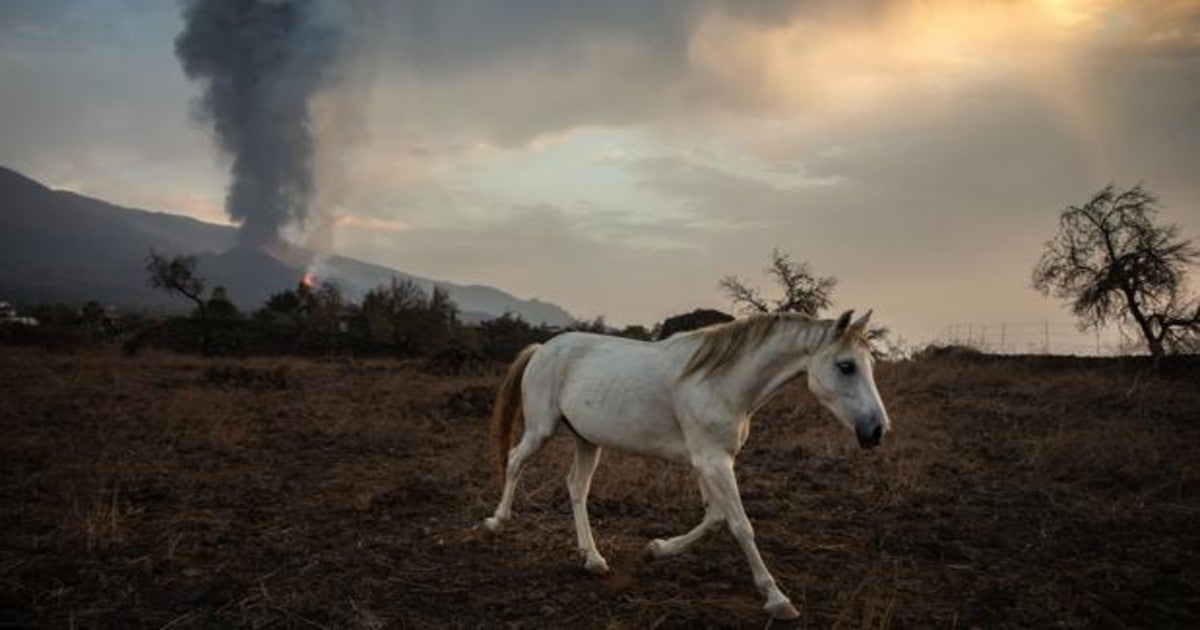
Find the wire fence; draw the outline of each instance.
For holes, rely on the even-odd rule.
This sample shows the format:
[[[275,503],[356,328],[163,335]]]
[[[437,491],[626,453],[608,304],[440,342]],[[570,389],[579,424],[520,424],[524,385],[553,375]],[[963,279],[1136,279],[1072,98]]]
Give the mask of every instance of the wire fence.
[[[1041,321],[960,322],[946,325],[932,342],[939,345],[959,345],[975,348],[985,352],[999,354],[1049,354],[1095,356],[1117,356],[1146,353],[1144,347],[1135,339],[1124,336],[1116,330],[1080,331],[1074,323],[1045,320]]]

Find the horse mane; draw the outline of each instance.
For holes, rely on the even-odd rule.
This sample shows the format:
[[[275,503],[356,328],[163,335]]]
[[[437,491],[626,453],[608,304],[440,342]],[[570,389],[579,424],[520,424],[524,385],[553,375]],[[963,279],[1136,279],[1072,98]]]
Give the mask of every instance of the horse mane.
[[[825,339],[829,326],[827,321],[796,313],[781,312],[753,314],[744,318],[721,324],[717,324],[679,335],[684,338],[699,338],[700,342],[683,369],[680,378],[699,372],[710,375],[724,370],[743,354],[760,346],[767,338],[783,327],[802,328],[809,332],[806,341],[812,346]]]

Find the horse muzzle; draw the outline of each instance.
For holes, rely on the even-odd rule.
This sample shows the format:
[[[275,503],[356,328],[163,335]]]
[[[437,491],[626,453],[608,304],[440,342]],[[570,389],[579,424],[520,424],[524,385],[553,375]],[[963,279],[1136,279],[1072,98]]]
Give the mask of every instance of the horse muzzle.
[[[883,429],[882,424],[875,422],[867,427],[856,429],[856,436],[860,447],[864,450],[870,449],[876,447],[881,443],[883,435]]]

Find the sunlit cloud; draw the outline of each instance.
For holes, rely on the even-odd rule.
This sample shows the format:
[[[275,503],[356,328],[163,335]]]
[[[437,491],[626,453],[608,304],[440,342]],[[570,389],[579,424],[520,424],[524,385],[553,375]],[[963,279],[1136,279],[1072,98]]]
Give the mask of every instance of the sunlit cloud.
[[[402,221],[396,220],[388,220],[372,217],[349,215],[344,215],[337,218],[333,223],[338,229],[348,229],[374,231],[390,233],[397,233],[409,230],[412,226]]]
[[[774,151],[816,131],[844,128],[900,129],[953,114],[974,99],[985,106],[999,94],[1034,94],[1061,128],[1073,137],[1088,171],[1098,178],[1114,177],[1113,110],[1108,90],[1113,79],[1109,60],[1159,56],[1200,55],[1200,2],[1189,0],[1157,3],[1093,0],[1046,0],[957,2],[949,0],[907,0],[877,4],[870,8],[844,3],[803,7],[779,21],[764,23],[733,11],[713,10],[704,15],[688,42],[689,92],[735,119],[730,125],[757,150]]]
[[[729,106],[835,122],[866,119],[900,120],[944,109],[963,93],[999,84],[1023,86],[1040,94],[1063,122],[1087,144],[1098,145],[1094,110],[1099,106],[1089,97],[1082,65],[1092,46],[1134,38],[1124,20],[1123,3],[1074,1],[968,2],[928,0],[894,3],[869,14],[838,7],[821,13],[797,12],[786,23],[766,25],[716,10],[703,19],[689,43],[689,56],[701,83],[712,82],[713,90],[734,99]],[[1163,36],[1141,33],[1142,38]]]

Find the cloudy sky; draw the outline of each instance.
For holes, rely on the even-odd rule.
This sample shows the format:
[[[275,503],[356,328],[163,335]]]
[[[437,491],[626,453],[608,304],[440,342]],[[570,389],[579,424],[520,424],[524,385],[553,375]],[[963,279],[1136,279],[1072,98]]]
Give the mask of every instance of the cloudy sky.
[[[1029,289],[1029,271],[1064,205],[1082,202],[1102,185],[1144,183],[1161,197],[1167,218],[1200,237],[1200,1],[1009,0],[996,2],[779,0],[439,1],[368,4],[344,17],[357,43],[334,85],[312,103],[318,167],[315,217],[293,237],[420,275],[466,283],[482,283],[561,304],[578,316],[605,315],[611,324],[648,323],[699,306],[730,308],[715,282],[728,273],[758,283],[772,247],[782,249],[839,279],[837,308],[875,308],[879,318],[909,340],[929,340],[957,322],[996,326],[1068,321],[1059,305]],[[220,221],[229,165],[195,111],[199,87],[185,79],[172,46],[183,25],[178,4],[154,0],[0,1],[0,163],[50,184],[124,204]]]

